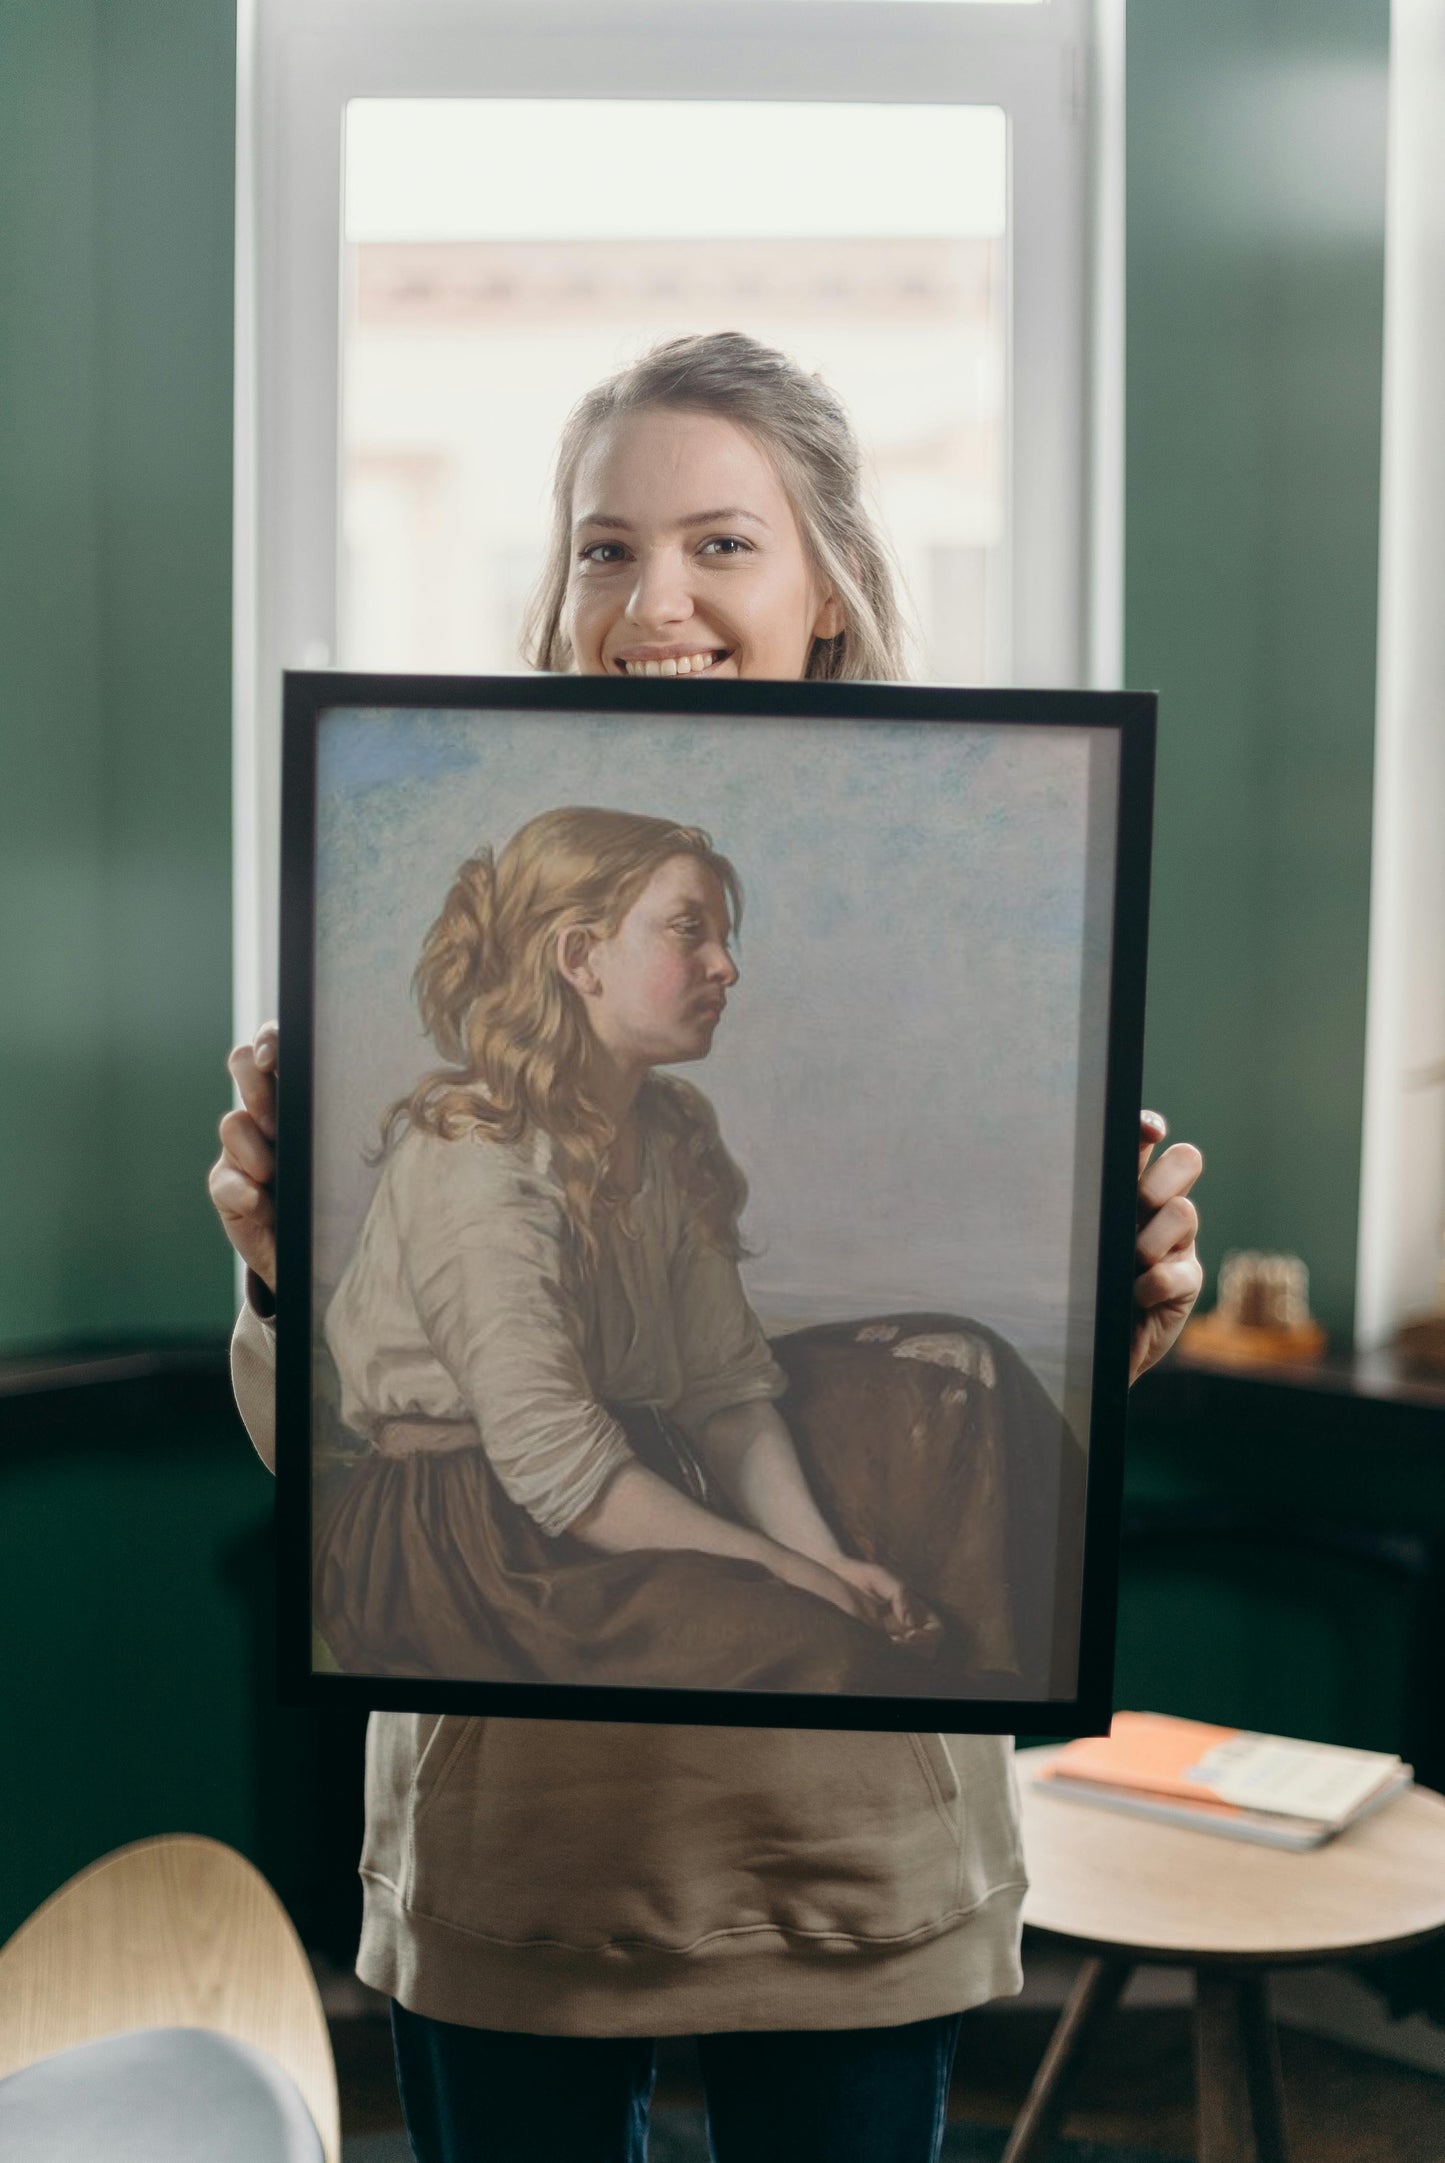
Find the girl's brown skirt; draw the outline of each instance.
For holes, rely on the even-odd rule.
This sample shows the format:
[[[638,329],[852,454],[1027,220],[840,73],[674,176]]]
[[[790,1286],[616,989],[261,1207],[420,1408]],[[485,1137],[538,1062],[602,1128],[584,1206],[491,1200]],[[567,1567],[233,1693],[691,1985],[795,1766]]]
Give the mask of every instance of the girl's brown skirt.
[[[680,1550],[600,1555],[569,1536],[549,1537],[503,1492],[480,1445],[363,1459],[321,1524],[315,1555],[315,1621],[342,1670],[371,1676],[876,1695],[1072,1695],[1083,1528],[1083,1456],[1060,1415],[1018,1355],[992,1331],[952,1316],[912,1315],[809,1329],[781,1337],[771,1347],[790,1380],[780,1407],[819,1505],[845,1550],[887,1564],[944,1619],[944,1635],[921,1654],[749,1563]],[[640,1457],[681,1485],[686,1475],[658,1451],[659,1422],[644,1408],[614,1407]]]

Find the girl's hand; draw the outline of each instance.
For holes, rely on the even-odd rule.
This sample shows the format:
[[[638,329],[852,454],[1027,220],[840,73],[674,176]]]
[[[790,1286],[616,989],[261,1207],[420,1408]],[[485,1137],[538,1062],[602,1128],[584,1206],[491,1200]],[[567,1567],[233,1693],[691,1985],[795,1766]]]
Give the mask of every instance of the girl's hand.
[[[234,1047],[226,1064],[240,1095],[243,1108],[228,1111],[219,1122],[221,1153],[208,1176],[208,1190],[228,1239],[247,1266],[274,1295],[276,1279],[276,1253],[274,1191],[278,1030],[274,1021],[263,1024],[252,1043]]]
[[[941,1619],[893,1573],[880,1564],[850,1557],[840,1557],[828,1567],[872,1604],[871,1619],[895,1642],[922,1645],[942,1634]]]
[[[766,1556],[767,1566],[782,1581],[823,1599],[854,1619],[873,1624],[878,1623],[877,1601],[847,1582],[841,1573],[842,1557],[837,1571],[776,1543],[768,1542],[772,1551]]]
[[[1131,1384],[1167,1352],[1177,1338],[1199,1294],[1204,1276],[1194,1247],[1199,1216],[1187,1195],[1204,1168],[1201,1153],[1190,1144],[1175,1144],[1151,1165],[1151,1151],[1167,1134],[1167,1123],[1159,1113],[1141,1114],[1136,1252],[1135,1317],[1129,1376]]]

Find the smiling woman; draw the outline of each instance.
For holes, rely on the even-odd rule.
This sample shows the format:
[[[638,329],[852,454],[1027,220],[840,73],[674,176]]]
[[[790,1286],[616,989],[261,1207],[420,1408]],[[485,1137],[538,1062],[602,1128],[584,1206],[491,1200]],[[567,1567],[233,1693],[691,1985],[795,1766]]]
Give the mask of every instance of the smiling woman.
[[[564,612],[568,641],[583,668],[634,674],[799,677],[815,642],[834,638],[842,626],[839,605],[808,561],[794,515],[769,458],[744,430],[715,414],[653,409],[620,418],[600,434],[581,462],[574,484],[574,554]],[[700,494],[729,508],[695,509]],[[759,588],[769,597],[760,611]]]
[[[550,553],[525,632],[527,656],[539,669],[682,676],[899,680],[907,675],[905,630],[885,549],[862,505],[858,445],[841,403],[823,382],[751,338],[723,333],[668,341],[585,396],[567,421],[556,461]]]

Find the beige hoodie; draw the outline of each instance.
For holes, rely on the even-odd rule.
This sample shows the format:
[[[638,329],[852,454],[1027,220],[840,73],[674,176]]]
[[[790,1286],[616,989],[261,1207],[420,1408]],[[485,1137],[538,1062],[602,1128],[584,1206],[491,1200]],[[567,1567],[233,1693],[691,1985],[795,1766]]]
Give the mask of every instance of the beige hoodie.
[[[630,1725],[374,1712],[368,1729],[363,1929],[357,1969],[363,1980],[420,2013],[459,2024],[544,2034],[647,2035],[901,2024],[959,2010],[1020,1989],[1019,1914],[1025,1887],[1010,1741],[1003,1737]],[[274,1463],[274,1329],[244,1307],[231,1348],[237,1402],[259,1454]]]

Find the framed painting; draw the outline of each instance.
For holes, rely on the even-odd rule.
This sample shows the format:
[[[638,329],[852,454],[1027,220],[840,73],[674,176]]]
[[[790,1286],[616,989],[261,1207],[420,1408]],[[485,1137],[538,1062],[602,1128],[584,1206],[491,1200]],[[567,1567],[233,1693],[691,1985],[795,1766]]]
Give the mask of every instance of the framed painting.
[[[282,1690],[289,1700],[564,1718],[1001,1732],[1099,1732],[1109,1720],[1132,1289],[1154,723],[1152,696],[844,684],[308,674],[286,678],[278,1169],[278,1395]]]

